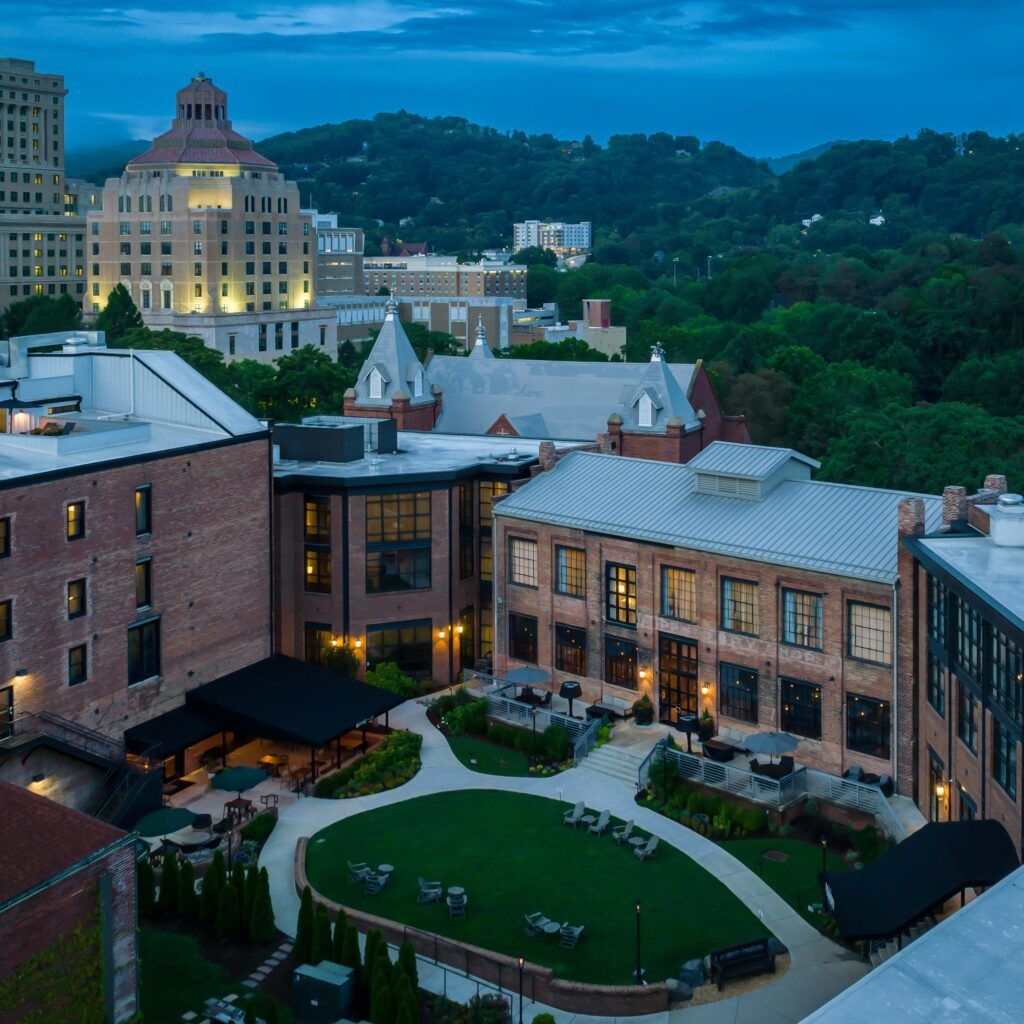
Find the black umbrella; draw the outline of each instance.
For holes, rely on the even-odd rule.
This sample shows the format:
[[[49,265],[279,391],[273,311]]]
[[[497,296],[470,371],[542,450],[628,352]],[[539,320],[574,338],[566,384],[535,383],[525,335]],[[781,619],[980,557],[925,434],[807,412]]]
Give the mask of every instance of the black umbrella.
[[[560,689],[560,696],[569,701],[569,716],[573,718],[573,701],[581,697],[582,693],[582,688],[580,682],[573,680],[567,680],[562,682]]]

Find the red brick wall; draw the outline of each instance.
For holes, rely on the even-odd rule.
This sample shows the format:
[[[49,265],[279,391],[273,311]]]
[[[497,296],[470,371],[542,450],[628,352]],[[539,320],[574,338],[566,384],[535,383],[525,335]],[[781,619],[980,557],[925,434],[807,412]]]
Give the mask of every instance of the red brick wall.
[[[410,401],[393,399],[390,408],[360,406],[355,398],[345,398],[343,405],[344,415],[354,417],[379,419],[383,418],[394,419],[399,430],[431,431],[440,413],[440,401],[412,406]]]
[[[113,851],[105,857],[0,914],[0,978],[6,978],[26,960],[48,948],[80,924],[92,925],[98,921],[97,909],[100,905],[100,877],[108,876],[111,892],[109,925],[112,939],[113,973],[107,980],[114,985],[115,1022],[129,1019],[137,1010],[136,890],[133,848],[130,844]],[[10,1007],[0,1007],[0,1024],[12,1024],[25,1014]]]
[[[717,724],[752,731],[780,728],[779,676],[784,676],[822,686],[822,740],[803,740],[795,756],[802,763],[838,773],[855,764],[870,772],[892,774],[892,763],[845,749],[845,694],[850,692],[893,702],[893,668],[845,658],[847,600],[855,600],[892,607],[892,587],[680,549],[676,550],[497,517],[499,528],[495,546],[496,613],[495,670],[499,674],[516,665],[507,655],[507,613],[519,612],[538,617],[538,663],[560,681],[566,674],[554,671],[554,628],[556,623],[585,627],[588,632],[588,678],[583,681],[585,700],[596,700],[602,692],[605,634],[637,641],[640,667],[648,669],[645,689],[657,707],[657,638],[661,632],[698,642],[700,683],[709,683],[710,691],[700,704],[712,712]],[[823,593],[823,651],[813,651],[781,644],[779,594],[782,587]],[[722,717],[718,705],[717,666],[721,660],[759,671],[759,722],[756,726]],[[760,637],[752,638],[718,630],[720,581],[725,575],[759,583]],[[636,630],[604,623],[604,572],[607,561],[637,566],[638,618]],[[698,622],[690,624],[660,617],[660,568],[663,564],[696,570]],[[582,600],[557,594],[552,589],[554,550],[558,543],[586,549],[587,599]],[[509,535],[537,538],[539,587],[532,589],[507,583],[506,547]],[[604,692],[634,701],[641,693],[603,685]]]
[[[129,727],[179,705],[186,691],[270,654],[269,441],[261,439],[110,469],[94,468],[75,476],[0,491],[0,516],[12,516],[12,556],[0,563],[0,599],[14,598],[14,637],[0,645],[0,679],[9,680],[22,667],[30,674],[14,681],[16,711],[47,710],[117,738]],[[127,629],[132,623],[158,614],[161,619],[161,676],[128,689],[127,683]],[[144,612],[135,611],[134,562],[151,556],[153,606]],[[136,538],[134,523],[134,488],[145,483],[152,486],[152,534]],[[88,681],[70,688],[67,679],[67,648],[82,643],[89,645]],[[87,581],[88,615],[69,620],[66,613],[66,583],[83,576]],[[86,504],[86,538],[70,542],[65,539],[65,505],[80,500]]]

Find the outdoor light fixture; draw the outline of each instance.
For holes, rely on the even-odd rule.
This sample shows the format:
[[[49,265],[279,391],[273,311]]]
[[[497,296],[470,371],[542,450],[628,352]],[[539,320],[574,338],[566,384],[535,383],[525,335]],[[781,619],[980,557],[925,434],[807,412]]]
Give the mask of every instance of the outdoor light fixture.
[[[357,638],[354,642],[354,645],[356,649],[360,649],[362,647],[362,643],[363,643],[361,639]]]
[[[942,798],[945,796],[945,788],[944,783],[940,782],[935,785],[935,792],[937,797]]]
[[[521,955],[517,959],[519,978],[519,1024],[523,1023],[523,981],[525,958]]]
[[[458,624],[455,629],[455,632],[461,636],[464,632],[464,627],[462,624]]]
[[[332,637],[330,641],[330,645],[333,647],[337,647],[338,643],[338,639],[336,637]]]
[[[444,640],[446,636],[446,632],[444,629],[440,629],[436,632],[439,640]]]
[[[32,780],[33,783],[38,783],[44,781],[46,777],[44,772],[40,772],[33,775]]]
[[[708,696],[710,689],[709,685],[706,681],[701,683],[700,690],[702,696]]]
[[[15,678],[23,678],[29,674],[27,669],[23,668],[18,668],[15,672]]]
[[[635,980],[637,985],[643,985],[643,974],[641,966],[641,949],[640,945],[641,935],[641,904],[638,899],[635,903],[636,927],[636,959]]]

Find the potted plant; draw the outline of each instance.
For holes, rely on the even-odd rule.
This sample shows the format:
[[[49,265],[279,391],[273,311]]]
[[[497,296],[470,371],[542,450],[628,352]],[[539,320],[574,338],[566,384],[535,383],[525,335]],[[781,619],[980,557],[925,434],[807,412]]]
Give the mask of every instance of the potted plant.
[[[714,721],[708,709],[705,708],[700,718],[698,725],[698,735],[701,742],[711,739],[714,734]]]
[[[654,708],[653,703],[648,695],[644,694],[632,706],[634,720],[637,725],[644,726],[652,724],[654,715]]]

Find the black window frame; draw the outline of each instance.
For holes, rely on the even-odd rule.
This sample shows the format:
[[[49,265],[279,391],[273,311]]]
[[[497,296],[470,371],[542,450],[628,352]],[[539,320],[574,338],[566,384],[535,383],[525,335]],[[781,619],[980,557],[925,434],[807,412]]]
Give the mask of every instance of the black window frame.
[[[719,713],[723,716],[757,725],[759,719],[759,672],[748,667],[728,662],[719,662]]]
[[[787,677],[780,677],[780,724],[782,731],[813,740],[822,740],[822,688],[819,684]]]
[[[372,669],[381,664],[391,662],[407,675],[419,679],[430,678],[433,674],[433,628],[431,619],[371,624],[366,629],[367,669]]]
[[[6,558],[11,556],[12,546],[12,516],[4,516],[0,518],[0,558]]]
[[[367,545],[392,545],[398,542],[431,541],[431,491],[422,490],[367,495],[365,501],[365,533]]]
[[[507,538],[507,577],[509,584],[530,589],[538,589],[538,544],[537,539],[510,534]],[[524,578],[517,578],[520,574]]]
[[[956,732],[959,739],[973,754],[977,754],[978,746],[979,717],[978,712],[980,703],[977,697],[969,687],[963,681],[958,679]]]
[[[515,612],[509,612],[507,621],[508,625],[507,648],[508,657],[530,664],[538,664],[538,617]]]
[[[940,717],[945,718],[946,712],[946,699],[947,693],[946,670],[944,664],[929,650],[926,656],[926,699],[928,704]]]
[[[823,647],[823,597],[822,593],[782,587],[782,643],[803,649],[820,651]],[[809,599],[813,602],[810,617],[806,610],[791,605],[790,599]],[[806,642],[800,638],[802,633],[810,636],[811,642]]]
[[[324,544],[329,545],[331,541],[331,502],[329,497],[313,495],[306,495],[303,499],[303,531],[304,543],[311,545]]]
[[[67,654],[68,686],[80,685],[88,680],[88,646],[85,642],[69,648]]]
[[[605,620],[620,626],[636,628],[637,622],[638,589],[637,584],[637,567],[626,564],[608,561],[605,565]],[[626,589],[620,590],[620,585]]]
[[[432,589],[432,553],[430,547],[405,547],[379,550],[367,550],[365,557],[365,589],[367,595],[424,591]],[[402,585],[405,580],[410,581],[408,585]],[[386,571],[393,566],[393,572]]]
[[[698,714],[700,710],[699,699],[699,644],[693,640],[667,633],[658,633],[658,674],[660,713],[662,721],[675,721],[679,714]]]
[[[993,717],[992,750],[992,777],[1008,797],[1016,803],[1017,795],[1017,740],[1011,731],[997,717]]]
[[[697,604],[696,571],[685,567],[663,564],[660,568],[660,582],[661,592],[660,613],[663,618],[681,622],[692,623],[697,622]],[[673,608],[674,602],[670,600],[670,595],[674,593],[677,588],[673,588],[668,585],[669,576],[673,573],[680,573],[683,579],[688,581],[689,592],[692,597],[692,615],[679,614],[677,609]]]
[[[325,665],[325,656],[332,646],[333,633],[331,625],[327,623],[304,621],[303,626],[303,660],[308,663],[320,666]],[[316,642],[316,649],[311,652],[311,642]],[[318,638],[325,638],[323,643],[318,642]]]
[[[152,557],[136,559],[135,568],[135,584],[136,610],[152,607]],[[142,570],[142,587],[140,588],[140,569]],[[140,601],[140,589],[142,590],[141,596],[146,599]]]
[[[128,687],[141,684],[159,677],[161,664],[161,621],[158,616],[144,621],[133,624],[127,630]],[[139,637],[137,656],[141,657],[140,671],[133,673],[133,640]],[[147,653],[145,647],[148,637],[150,637],[151,650]]]
[[[86,578],[77,578],[66,583],[66,611],[68,620],[80,618],[88,614],[88,587]],[[76,611],[72,611],[73,600],[79,600],[81,607]]]
[[[894,654],[893,616],[892,607],[867,601],[848,599],[846,610],[846,655],[849,659],[867,664],[891,666]],[[885,612],[888,629],[882,631],[882,636],[888,638],[888,655],[885,659],[865,656],[869,648],[866,644],[858,647],[859,654],[854,651],[854,612],[856,608],[872,609]]]
[[[586,549],[565,545],[556,545],[555,554],[554,590],[558,594],[578,599],[586,599]],[[570,555],[580,555],[579,566],[571,564]]]
[[[639,647],[636,641],[605,633],[604,644],[604,679],[606,684],[635,691],[639,689]]]
[[[587,674],[587,628],[561,623],[555,623],[555,670],[584,678]]]
[[[13,599],[7,598],[0,601],[0,642],[4,642],[13,638],[14,632],[14,622]]]
[[[65,507],[65,540],[71,542],[84,539],[86,535],[86,505],[84,500],[78,500],[67,503]]]
[[[152,484],[143,484],[135,487],[134,507],[135,521],[135,536],[144,536],[152,533]]]
[[[303,574],[304,593],[328,594],[332,593],[333,573],[332,554],[329,548],[308,545],[304,547]],[[323,567],[326,560],[326,569]]]
[[[723,576],[720,580],[720,624],[723,631],[745,636],[759,637],[760,633],[760,586],[758,581],[735,577]],[[753,629],[746,629],[730,623],[746,621],[735,617],[732,610],[742,607],[752,609]],[[753,588],[753,600],[749,602],[741,602],[732,596],[732,587],[737,584]]]
[[[891,760],[892,746],[892,711],[890,702],[860,694],[848,692],[846,696],[846,715],[845,746],[848,750],[885,761]],[[875,743],[857,737],[858,731],[864,732],[869,728],[879,729],[879,742]],[[869,720],[865,712],[873,710],[878,713],[878,720]]]

